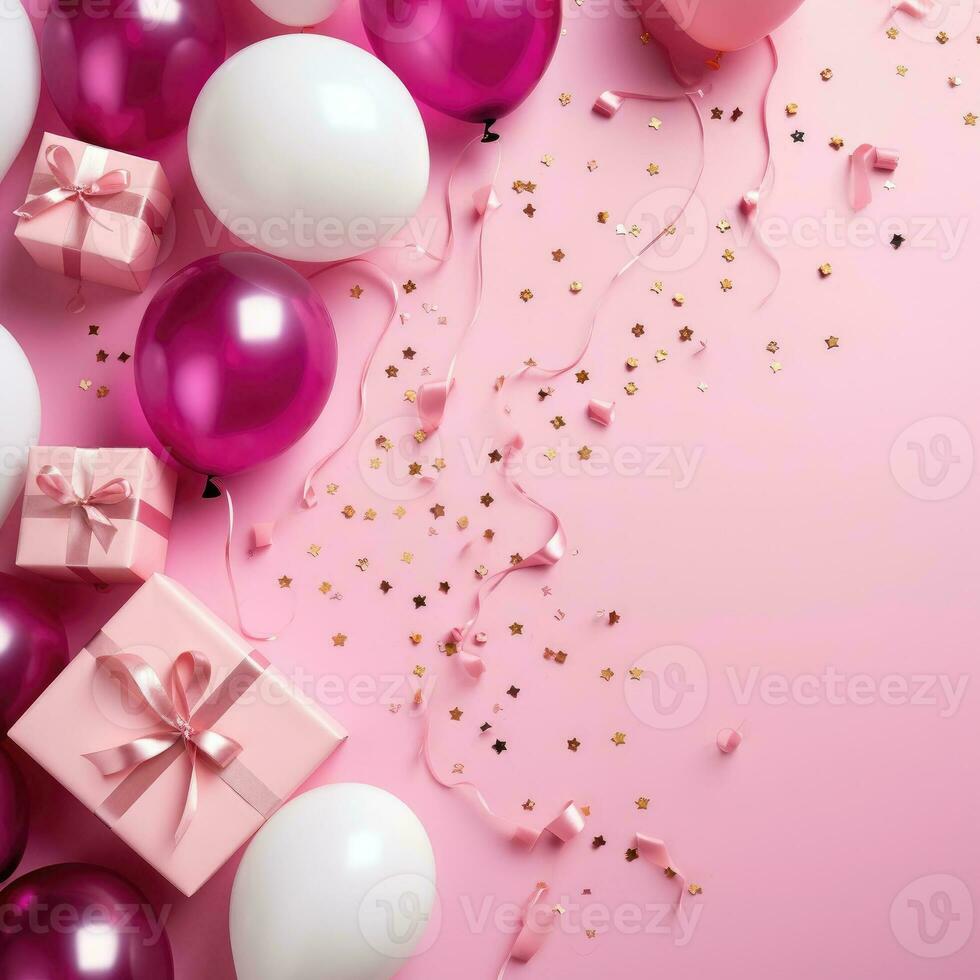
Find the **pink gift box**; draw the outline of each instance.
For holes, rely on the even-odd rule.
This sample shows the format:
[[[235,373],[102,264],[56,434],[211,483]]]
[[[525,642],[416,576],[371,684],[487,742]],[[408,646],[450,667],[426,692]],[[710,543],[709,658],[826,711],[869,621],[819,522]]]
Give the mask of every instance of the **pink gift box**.
[[[78,449],[71,447],[35,447],[30,450],[16,565],[54,579],[97,584],[139,583],[164,570],[176,488],[177,473],[146,449]]]
[[[176,582],[155,574],[87,645],[12,728],[9,736],[183,893],[192,896],[347,737],[345,730],[291,685],[266,659]],[[196,651],[212,668],[205,695],[196,708],[191,698],[185,733],[193,733],[200,745],[237,744],[241,751],[222,769],[205,752],[190,739],[152,713],[121,682],[112,665],[141,658],[169,692],[175,663],[190,656],[182,651]],[[107,776],[87,755],[117,749],[136,740],[171,732],[169,748],[131,767]],[[189,821],[185,821],[190,772],[196,773],[196,805]],[[178,842],[175,835],[186,822],[186,830]]]
[[[14,234],[38,265],[74,279],[95,282],[139,292],[144,289],[157,262],[162,237],[172,206],[172,191],[160,163],[45,132],[25,202],[16,213],[20,216]]]

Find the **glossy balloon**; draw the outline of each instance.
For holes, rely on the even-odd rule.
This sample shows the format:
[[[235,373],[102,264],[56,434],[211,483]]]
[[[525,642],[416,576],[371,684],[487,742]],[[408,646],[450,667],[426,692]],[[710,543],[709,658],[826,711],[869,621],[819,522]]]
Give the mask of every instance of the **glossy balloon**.
[[[25,353],[10,334],[0,325],[0,445],[3,455],[0,459],[0,525],[2,525],[23,488],[29,447],[37,444],[40,432],[41,416],[40,394],[35,376]]]
[[[125,151],[139,151],[186,126],[198,93],[225,57],[225,28],[218,0],[88,0],[54,0],[41,33],[41,59],[45,81],[57,110],[74,135],[87,142]]]
[[[33,29],[20,0],[6,0],[0,15],[0,128],[0,182],[4,178],[10,165],[20,150],[27,137],[36,114],[40,88],[40,63]]]
[[[125,878],[96,865],[69,863],[46,866],[19,877],[0,892],[0,907],[5,911],[0,927],[0,979],[5,980],[174,980],[173,955],[162,917],[152,908],[144,895]]]
[[[230,936],[238,980],[387,980],[421,947],[435,942],[439,929],[433,850],[423,825],[407,805],[382,789],[361,784],[336,784],[313,789],[292,800],[268,821],[249,844],[236,875],[230,903]]]
[[[754,43],[768,35],[792,15],[804,0],[698,0],[694,4],[687,0],[635,0],[645,26],[656,36],[660,35],[664,22],[673,25],[673,29],[684,34],[694,42],[713,53],[738,50]]]
[[[197,185],[210,209],[237,237],[268,253],[292,260],[327,262],[354,256],[384,243],[415,213],[427,190],[429,159],[425,129],[417,107],[399,79],[371,54],[344,41],[315,34],[291,34],[269,38],[244,49],[227,61],[206,85],[194,109],[188,134],[189,161]]]
[[[270,459],[293,445],[318,418],[329,396],[336,372],[337,348],[333,324],[322,299],[305,278],[278,260],[257,253],[233,252],[202,258],[181,270],[161,287],[144,314],[135,349],[136,389],[147,420],[163,446],[188,467],[207,475],[229,475]]]
[[[253,0],[253,3],[269,17],[283,25],[300,27],[316,25],[326,19],[338,6],[340,0]]]
[[[428,0],[361,0],[361,13],[367,35],[376,53],[398,76],[416,98],[449,115],[475,123],[502,117],[522,103],[541,79],[555,52],[562,25],[562,0],[537,0],[533,3],[474,3],[461,0],[433,3]]]
[[[23,855],[26,844],[29,822],[29,799],[26,786],[16,765],[8,753],[0,745],[0,883],[9,877],[16,869]]]
[[[4,734],[45,689],[68,662],[67,640],[62,624],[34,590],[11,576],[0,573],[0,734]]]

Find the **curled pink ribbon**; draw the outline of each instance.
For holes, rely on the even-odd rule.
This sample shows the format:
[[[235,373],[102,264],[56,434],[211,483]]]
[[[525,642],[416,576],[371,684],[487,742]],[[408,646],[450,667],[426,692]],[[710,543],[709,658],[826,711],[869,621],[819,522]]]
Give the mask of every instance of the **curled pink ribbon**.
[[[591,399],[588,405],[587,412],[589,419],[603,426],[609,426],[615,419],[615,402],[608,402],[596,399]]]
[[[870,176],[872,169],[894,172],[899,162],[899,154],[896,150],[877,147],[866,143],[861,145],[851,154],[849,172],[849,203],[854,212],[865,208],[872,199]]]
[[[579,351],[569,363],[556,368],[545,368],[532,363],[504,378],[502,383],[498,384],[498,391],[502,390],[507,382],[533,372],[546,377],[556,377],[578,366],[588,352],[598,326],[599,316],[607,299],[620,279],[652,248],[671,230],[685,213],[698,188],[704,170],[705,142],[704,125],[696,98],[702,98],[705,92],[701,90],[674,95],[660,95],[608,90],[602,93],[594,102],[593,111],[608,118],[614,116],[628,99],[657,102],[670,102],[686,100],[692,108],[698,125],[699,141],[698,166],[696,178],[692,187],[675,218],[658,232],[630,259],[615,273],[599,295],[584,342]]]
[[[239,743],[209,728],[197,726],[195,714],[205,700],[211,677],[211,664],[199,651],[185,651],[178,656],[171,670],[169,692],[154,669],[137,655],[125,652],[97,658],[99,667],[108,671],[141,706],[150,710],[165,726],[165,730],[141,737],[114,747],[83,754],[105,776],[128,771],[162,754],[178,742],[182,742],[190,763],[182,816],[175,834],[175,844],[180,842],[195,816],[198,804],[197,769],[201,755],[219,769],[226,769],[243,750]]]
[[[477,786],[468,780],[450,782],[439,775],[431,756],[429,723],[427,718],[423,724],[421,753],[427,769],[433,780],[445,789],[461,790],[475,801],[495,830],[507,839],[527,850],[531,850],[546,833],[562,843],[567,843],[584,830],[585,818],[580,808],[572,801],[567,802],[555,818],[538,831],[526,825],[512,822],[494,812]]]
[[[462,649],[478,621],[483,603],[488,597],[511,573],[528,568],[555,565],[564,556],[567,544],[564,529],[557,514],[530,496],[517,480],[509,480],[513,489],[530,503],[547,514],[554,522],[554,532],[543,546],[516,564],[510,565],[488,577],[474,599],[474,613],[462,627],[457,627],[450,631],[450,639],[457,644],[457,658],[468,674],[476,680],[486,671],[486,665],[480,656]],[[512,458],[524,445],[523,438],[517,433],[506,446],[503,457],[503,465],[505,474]],[[485,636],[480,640],[485,643]]]
[[[679,905],[686,885],[686,880],[677,869],[670,856],[667,846],[663,840],[636,833],[636,849],[639,857],[648,863],[664,872],[667,876],[677,879],[680,887],[677,904]]]
[[[78,508],[88,529],[92,532],[104,550],[108,550],[117,531],[117,527],[102,508],[133,499],[133,489],[130,481],[120,478],[113,479],[86,495],[76,490],[69,479],[54,465],[45,465],[37,472],[36,483],[43,493],[61,505]]]
[[[109,171],[92,181],[82,184],[78,182],[76,164],[67,148],[59,144],[53,144],[45,151],[45,161],[57,184],[54,188],[24,203],[14,212],[18,217],[29,220],[50,209],[72,199],[78,200],[90,218],[101,225],[89,200],[93,198],[116,195],[128,189],[131,181],[130,171],[120,169]]]
[[[920,19],[924,18],[934,9],[936,0],[893,0],[891,6],[892,12],[899,11]]]
[[[526,963],[539,951],[548,935],[552,932],[558,913],[557,909],[546,909],[539,904],[542,899],[547,893],[549,886],[544,882],[538,882],[534,891],[526,902],[521,914],[521,928],[497,976],[497,980],[502,980],[511,961]]]

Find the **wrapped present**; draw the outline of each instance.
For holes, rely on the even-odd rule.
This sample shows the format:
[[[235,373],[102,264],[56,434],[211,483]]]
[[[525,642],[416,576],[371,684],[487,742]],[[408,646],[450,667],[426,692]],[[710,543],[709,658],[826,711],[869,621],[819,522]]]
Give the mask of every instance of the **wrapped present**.
[[[101,283],[137,292],[143,291],[157,262],[164,229],[172,207],[172,192],[160,163],[45,133],[25,202],[15,212],[19,219],[14,233],[38,265],[77,280]]]
[[[139,583],[164,570],[176,489],[176,472],[145,449],[78,449],[70,447],[35,447],[30,450],[16,564],[50,578],[96,584]]]
[[[223,864],[347,737],[346,731],[294,687],[266,659],[180,585],[162,575],[153,576],[74,659],[15,725],[9,736],[183,893],[191,896]]]

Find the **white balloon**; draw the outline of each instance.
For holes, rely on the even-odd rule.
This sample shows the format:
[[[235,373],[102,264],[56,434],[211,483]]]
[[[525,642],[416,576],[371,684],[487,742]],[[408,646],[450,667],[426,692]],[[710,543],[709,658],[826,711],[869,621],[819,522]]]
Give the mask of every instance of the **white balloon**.
[[[253,0],[253,3],[269,17],[282,24],[300,27],[310,26],[320,23],[333,13],[339,4],[339,0]]]
[[[19,0],[0,0],[0,90],[3,94],[0,100],[0,181],[4,178],[11,164],[23,145],[35,118],[40,90],[40,63],[34,31],[27,15]]]
[[[26,355],[15,339],[0,325],[0,525],[2,525],[23,487],[29,447],[37,444],[40,433],[41,409],[40,395],[36,379]]]
[[[438,934],[434,855],[423,824],[405,803],[382,789],[362,784],[335,784],[314,789],[292,800],[271,818],[250,843],[237,872],[230,902],[230,930],[237,980],[388,980],[418,948],[423,936],[430,945]]]
[[[287,259],[323,262],[352,257],[387,241],[419,207],[428,184],[429,156],[424,126],[417,106],[399,79],[373,55],[347,42],[313,33],[272,37],[239,51],[213,74],[197,99],[188,130],[188,152],[193,176],[208,206],[235,236],[273,255]]]

